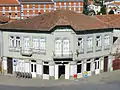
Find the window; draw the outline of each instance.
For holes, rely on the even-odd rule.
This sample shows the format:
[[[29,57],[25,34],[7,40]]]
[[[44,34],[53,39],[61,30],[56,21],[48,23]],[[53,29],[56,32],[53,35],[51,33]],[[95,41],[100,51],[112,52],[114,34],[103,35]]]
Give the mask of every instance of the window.
[[[29,50],[30,48],[30,38],[28,37],[24,37],[24,43],[23,41],[24,45],[23,43],[24,47],[24,50]]]
[[[33,40],[33,49],[39,49],[39,39],[35,38]]]
[[[5,7],[3,7],[2,12],[4,15],[5,13]]]
[[[105,35],[104,38],[104,44],[105,48],[108,48],[110,44],[110,36],[109,35]]]
[[[68,54],[69,54],[69,40],[68,39],[64,39],[62,44],[63,48],[62,46],[63,50],[61,51],[63,51],[63,55]]]
[[[18,36],[10,36],[9,39],[9,47],[12,48],[20,48],[20,37]]]
[[[101,47],[101,36],[97,36],[96,39],[96,45],[97,47]]]
[[[61,55],[62,49],[62,40],[58,39],[56,39],[55,42],[55,54]]]
[[[46,5],[44,3],[44,12],[46,12]]]
[[[83,52],[84,47],[83,49],[84,46],[83,43],[84,45],[83,38],[78,38],[78,45],[80,52]]]
[[[16,47],[19,48],[20,48],[20,37],[17,36],[16,39]]]
[[[10,47],[14,47],[14,36],[10,36],[9,38],[10,44],[9,42],[10,46]]]
[[[88,37],[87,39],[87,43],[88,47],[87,46],[88,50],[88,51],[92,51],[93,45],[93,38],[92,37]]]
[[[43,65],[43,74],[49,74],[49,66],[47,65]]]
[[[40,50],[44,50],[43,51],[46,49],[45,44],[45,38],[40,38]]]

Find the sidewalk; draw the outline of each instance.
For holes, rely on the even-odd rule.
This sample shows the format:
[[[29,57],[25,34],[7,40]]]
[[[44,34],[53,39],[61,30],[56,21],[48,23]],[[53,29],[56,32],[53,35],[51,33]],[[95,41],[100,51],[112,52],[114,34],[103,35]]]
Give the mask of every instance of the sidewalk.
[[[71,80],[41,80],[37,78],[35,79],[25,79],[21,78],[19,79],[13,76],[6,76],[0,75],[0,84],[5,85],[12,85],[23,86],[36,87],[40,87],[55,86],[64,85],[79,84],[83,84],[90,83],[101,84],[108,83],[116,81],[119,81],[120,83],[120,70],[116,70],[118,71],[107,72],[97,75],[91,76],[85,79]]]

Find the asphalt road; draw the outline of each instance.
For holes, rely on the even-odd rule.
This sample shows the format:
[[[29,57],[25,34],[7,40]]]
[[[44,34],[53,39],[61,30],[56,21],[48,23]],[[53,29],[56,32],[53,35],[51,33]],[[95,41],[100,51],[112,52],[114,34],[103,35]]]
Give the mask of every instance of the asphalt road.
[[[65,86],[67,85],[63,86],[65,85],[58,86],[46,87],[27,87],[13,86],[0,85],[0,90],[120,90],[120,82],[114,82],[110,84],[85,84],[77,85],[79,84],[75,85],[69,85]]]
[[[31,79],[17,79],[14,77],[4,76],[0,76],[0,90],[120,90],[120,70],[118,70],[116,71],[103,73],[98,75],[89,77],[85,79],[73,80],[47,80]]]

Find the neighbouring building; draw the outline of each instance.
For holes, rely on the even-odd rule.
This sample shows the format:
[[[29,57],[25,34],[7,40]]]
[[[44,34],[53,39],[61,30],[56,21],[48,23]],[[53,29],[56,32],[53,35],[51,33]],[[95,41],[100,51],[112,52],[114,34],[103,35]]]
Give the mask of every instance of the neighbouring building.
[[[93,11],[92,10],[96,13],[93,13],[97,15],[100,11],[101,9],[101,6],[99,5],[95,5],[92,3],[89,5],[88,6],[89,11]]]
[[[30,18],[22,20],[18,20],[4,25],[0,26],[1,34],[0,32],[1,42],[1,50],[0,48],[2,55],[2,66],[4,74],[12,74],[17,71],[21,72],[25,72],[32,73],[33,78],[37,77],[43,79],[58,79],[62,77],[66,79],[73,79],[74,75],[77,75],[77,78],[82,78],[85,71],[86,72],[87,70],[88,76],[89,76],[103,72],[111,71],[112,69],[112,57],[110,53],[111,53],[113,38],[113,30],[107,26],[109,25],[102,22],[95,17],[92,17],[81,14],[76,13],[72,11],[64,10],[55,10],[57,11],[46,13],[44,13],[39,16],[37,16]]]
[[[39,15],[40,14],[46,12],[50,12],[54,10],[54,1],[52,0],[18,0],[20,1],[21,11],[21,19],[30,17]]]
[[[81,0],[54,0],[55,4],[54,2],[55,10],[60,9],[66,9],[74,11],[78,13],[82,13],[83,9],[83,2],[85,1]]]
[[[109,13],[110,10],[113,10],[114,12],[114,14],[120,14],[120,0],[111,0],[108,2],[103,3],[105,4],[107,9],[107,13]]]
[[[20,2],[19,4],[18,0],[0,0],[0,16],[3,15],[4,17],[4,15],[11,19],[20,19]]]
[[[0,15],[4,15],[7,16],[11,19],[22,19],[38,15],[45,12],[49,12],[59,9],[68,9],[74,11],[78,13],[82,13],[83,7],[83,0],[8,0],[10,1],[6,0],[1,0],[0,3]]]

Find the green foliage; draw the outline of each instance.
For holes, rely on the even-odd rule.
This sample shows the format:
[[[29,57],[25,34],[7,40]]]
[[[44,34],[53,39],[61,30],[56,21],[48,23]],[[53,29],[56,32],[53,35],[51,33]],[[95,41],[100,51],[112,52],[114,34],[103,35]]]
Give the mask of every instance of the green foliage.
[[[114,14],[114,11],[111,9],[109,12],[109,14]]]
[[[84,0],[83,13],[83,14],[88,15],[88,7],[87,9],[88,5],[88,0]]]
[[[103,4],[104,0],[94,0],[95,3],[101,5],[99,6],[103,6]]]
[[[100,13],[104,14],[102,15],[106,14],[106,6],[102,6],[104,7],[101,7]]]

